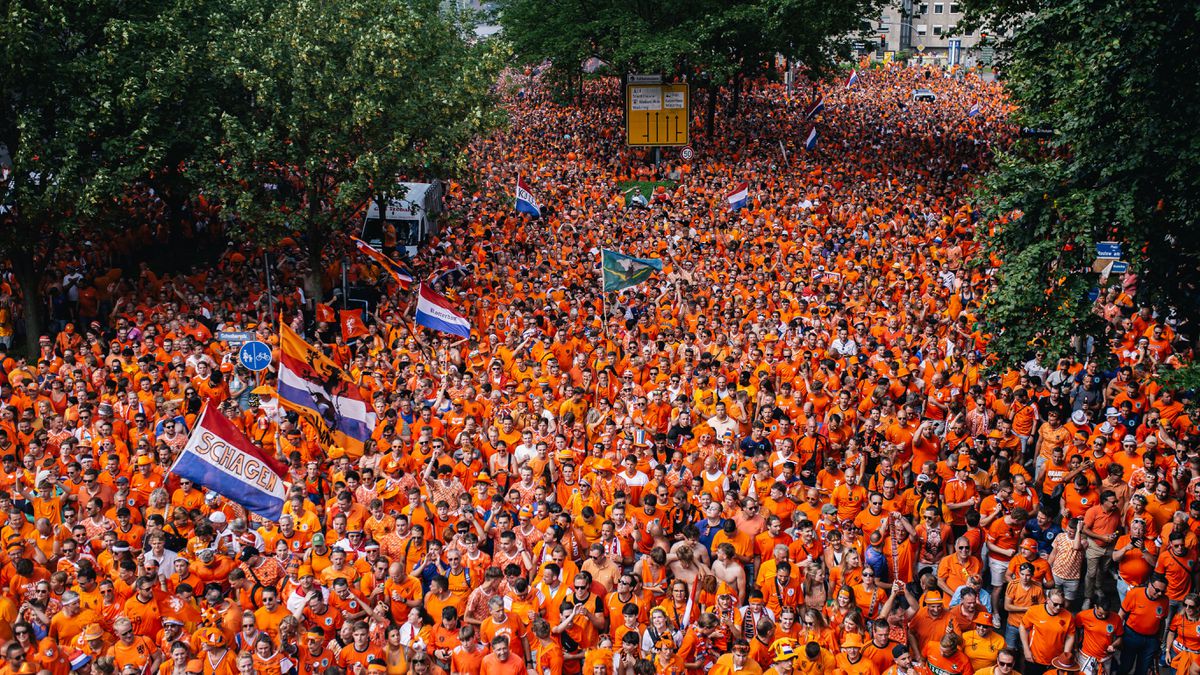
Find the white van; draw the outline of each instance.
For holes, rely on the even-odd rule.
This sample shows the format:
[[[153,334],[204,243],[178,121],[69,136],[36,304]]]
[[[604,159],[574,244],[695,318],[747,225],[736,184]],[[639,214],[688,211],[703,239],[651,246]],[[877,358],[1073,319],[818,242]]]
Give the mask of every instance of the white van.
[[[442,210],[443,186],[439,180],[431,183],[398,183],[397,194],[388,197],[384,217],[380,220],[378,200],[373,200],[368,203],[360,238],[378,249],[382,249],[386,233],[393,236],[396,243],[395,248],[409,257],[415,256],[419,248],[437,233],[437,219]],[[401,196],[400,189],[405,190]]]

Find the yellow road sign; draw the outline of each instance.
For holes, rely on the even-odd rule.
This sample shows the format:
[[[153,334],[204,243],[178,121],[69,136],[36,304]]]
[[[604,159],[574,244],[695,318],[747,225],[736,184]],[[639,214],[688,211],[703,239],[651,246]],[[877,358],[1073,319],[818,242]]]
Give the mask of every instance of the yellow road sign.
[[[633,146],[684,146],[689,144],[690,96],[687,84],[631,84],[626,87],[625,108],[626,143]]]

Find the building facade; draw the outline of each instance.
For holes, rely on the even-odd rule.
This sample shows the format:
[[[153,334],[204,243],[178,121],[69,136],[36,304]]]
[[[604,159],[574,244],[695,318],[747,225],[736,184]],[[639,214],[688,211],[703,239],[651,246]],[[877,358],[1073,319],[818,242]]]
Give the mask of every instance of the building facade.
[[[976,31],[957,30],[963,18],[963,2],[959,0],[894,0],[869,27],[875,32],[874,45],[865,45],[868,52],[874,48],[879,59],[889,52],[895,55],[906,51],[911,58],[941,65],[963,65],[970,66],[989,63],[993,54],[989,42],[994,43],[995,37]]]

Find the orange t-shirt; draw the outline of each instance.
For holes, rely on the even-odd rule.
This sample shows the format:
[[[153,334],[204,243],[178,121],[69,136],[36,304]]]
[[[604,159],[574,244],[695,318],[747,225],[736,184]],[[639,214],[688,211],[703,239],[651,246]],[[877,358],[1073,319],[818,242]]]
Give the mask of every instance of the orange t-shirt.
[[[1074,618],[1070,611],[1062,610],[1052,616],[1046,610],[1044,602],[1030,608],[1024,615],[1023,624],[1029,633],[1030,650],[1035,663],[1047,665],[1056,657],[1062,654],[1067,637],[1077,627]]]
[[[1146,586],[1139,586],[1129,590],[1122,604],[1122,609],[1126,614],[1125,626],[1142,635],[1156,635],[1166,618],[1169,601],[1165,593],[1156,600],[1152,600],[1146,595]]]

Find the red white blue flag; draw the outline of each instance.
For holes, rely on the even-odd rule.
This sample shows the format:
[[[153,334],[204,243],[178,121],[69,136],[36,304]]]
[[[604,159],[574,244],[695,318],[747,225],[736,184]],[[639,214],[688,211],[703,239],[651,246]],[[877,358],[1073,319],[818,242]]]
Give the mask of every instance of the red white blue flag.
[[[287,466],[256,446],[225,417],[206,406],[187,443],[171,468],[171,472],[188,479],[239,504],[251,512],[273,521],[278,521],[288,494]]]

